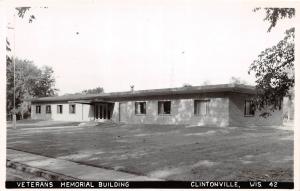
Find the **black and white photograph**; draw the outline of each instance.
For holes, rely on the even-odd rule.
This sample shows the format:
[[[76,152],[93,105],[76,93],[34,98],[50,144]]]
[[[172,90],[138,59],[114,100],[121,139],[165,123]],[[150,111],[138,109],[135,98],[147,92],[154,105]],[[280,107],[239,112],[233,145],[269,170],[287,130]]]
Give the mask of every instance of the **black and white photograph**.
[[[296,70],[295,51],[297,2],[263,3],[256,1],[145,0],[79,0],[75,1],[41,1],[23,4],[3,3],[5,12],[4,40],[6,65],[1,68],[4,76],[1,107],[4,121],[1,125],[5,140],[3,147],[5,165],[2,171],[6,178],[2,182],[6,189],[93,188],[185,188],[204,189],[217,188],[238,189],[244,188],[295,189],[295,170],[296,124]]]

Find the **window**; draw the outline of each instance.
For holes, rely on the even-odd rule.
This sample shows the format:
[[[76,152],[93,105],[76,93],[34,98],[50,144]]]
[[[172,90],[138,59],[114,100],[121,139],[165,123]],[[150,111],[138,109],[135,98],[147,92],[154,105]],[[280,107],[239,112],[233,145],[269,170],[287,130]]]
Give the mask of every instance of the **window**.
[[[36,113],[40,114],[41,112],[41,107],[42,106],[38,105],[36,107]]]
[[[51,113],[51,105],[46,105],[46,113],[49,114]]]
[[[194,114],[197,115],[208,115],[209,113],[209,104],[210,100],[195,100],[194,103]]]
[[[58,114],[62,114],[63,112],[63,105],[57,105],[57,112]]]
[[[76,110],[76,105],[74,104],[70,104],[69,107],[69,113],[74,114],[75,114]]]
[[[135,102],[135,114],[146,114],[146,102]]]
[[[158,114],[162,115],[165,114],[171,114],[171,101],[158,101]]]
[[[255,112],[255,106],[253,102],[254,101],[248,100],[245,101],[244,111],[244,115],[247,116],[254,116]]]

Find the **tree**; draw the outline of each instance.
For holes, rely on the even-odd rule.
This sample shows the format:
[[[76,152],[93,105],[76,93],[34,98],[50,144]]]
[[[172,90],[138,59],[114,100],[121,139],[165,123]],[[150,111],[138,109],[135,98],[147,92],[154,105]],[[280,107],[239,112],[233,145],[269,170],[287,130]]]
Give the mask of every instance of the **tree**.
[[[22,103],[23,97],[23,95],[28,94],[30,94],[30,89],[37,79],[36,79],[39,74],[39,71],[37,67],[32,64],[33,63],[27,60],[23,60],[15,59],[15,82],[16,86],[15,91],[15,98],[16,96],[15,103],[16,107],[18,111],[18,109]],[[14,99],[13,95],[14,89],[14,74],[13,63],[11,62],[7,62],[6,75],[6,83],[7,105],[7,113],[8,115],[13,113],[13,105]]]
[[[294,48],[295,28],[291,28],[285,31],[285,37],[278,43],[272,47],[268,48],[261,52],[257,59],[250,65],[248,73],[254,72],[256,79],[256,86],[258,90],[258,93],[254,101],[259,109],[269,109],[273,111],[276,109],[281,109],[281,105],[283,98],[289,95],[291,90],[294,86],[295,77],[294,74]],[[265,16],[264,20],[271,23],[267,31],[270,32],[272,28],[276,26],[278,19],[291,18],[295,15],[295,9],[291,8],[265,8],[266,18]],[[253,10],[256,11],[260,10],[260,7]]]
[[[192,85],[188,83],[183,83],[182,87],[184,88],[188,88],[193,86]]]
[[[203,81],[201,85],[211,85],[212,84],[211,81],[207,80],[206,80],[204,81]]]
[[[16,7],[15,9],[17,12],[18,17],[24,19],[24,18],[26,14],[27,13],[28,13],[31,8],[32,7]],[[34,14],[29,14],[28,18],[26,18],[30,24],[31,23],[36,19],[36,18]],[[9,52],[11,51],[10,44],[9,40],[6,37],[6,51]],[[11,59],[7,54],[6,58],[7,62],[10,61],[11,61]],[[49,7],[43,6],[45,7],[39,7],[42,8],[46,9]]]
[[[8,116],[16,112],[18,118],[23,118],[30,114],[30,104],[27,100],[33,97],[44,96],[50,96],[55,94],[57,90],[54,88],[55,82],[53,75],[53,70],[49,67],[45,67],[45,69],[39,70],[31,61],[14,58],[10,57],[7,53],[6,58],[6,66],[7,76],[6,82],[7,106],[6,108]],[[21,19],[25,18],[26,13],[28,13],[31,7],[16,7],[17,14]],[[15,92],[15,101],[16,109],[17,110],[13,111],[14,95],[13,97],[14,89],[14,74],[13,61],[15,61],[15,85],[16,83]],[[6,51],[9,52],[11,51],[9,39],[6,39]],[[34,14],[29,14],[28,21],[30,24],[35,18]],[[39,7],[42,8],[48,8],[46,7]]]
[[[38,79],[33,87],[33,96],[36,97],[45,97],[54,96],[58,90],[59,89],[54,88],[55,84],[55,80],[54,75],[53,77],[54,72],[52,68],[48,66],[44,66],[40,71],[40,75]]]
[[[29,11],[31,7],[18,7],[14,8],[17,10],[17,13],[20,18],[24,18],[24,17],[26,13],[27,12]],[[29,23],[33,22],[33,21],[35,18],[36,17],[32,14],[30,14],[28,20]]]
[[[266,15],[264,19],[262,20],[269,22],[270,24],[269,29],[268,27],[268,32],[270,32],[272,28],[276,26],[278,20],[280,19],[289,18],[293,18],[295,15],[295,9],[293,8],[264,8]],[[261,10],[261,8],[255,8],[253,11],[255,12]]]
[[[229,81],[229,83],[234,84],[242,84],[246,85],[249,83],[247,81],[243,80],[240,78],[232,76]]]
[[[89,89],[82,91],[82,94],[99,94],[104,92],[104,89],[101,87],[95,87],[97,88]]]
[[[49,67],[45,67],[40,69],[34,65],[32,61],[26,60],[22,60],[17,58],[13,61],[15,61],[15,96],[16,112],[19,118],[24,118],[24,114],[25,116],[30,114],[30,104],[27,100],[34,97],[48,96],[52,96],[56,94],[57,89],[54,88],[55,82],[53,75],[53,70]],[[12,62],[7,62],[6,84],[7,104],[7,114],[9,115],[13,113],[13,103],[14,99],[13,95],[14,89],[14,73],[13,66]]]

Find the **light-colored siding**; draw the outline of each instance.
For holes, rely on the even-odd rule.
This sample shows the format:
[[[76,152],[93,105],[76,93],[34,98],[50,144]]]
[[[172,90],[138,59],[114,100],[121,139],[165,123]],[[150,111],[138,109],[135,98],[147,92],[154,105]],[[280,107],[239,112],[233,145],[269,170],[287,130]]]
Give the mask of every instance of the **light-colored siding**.
[[[50,120],[51,118],[51,114],[46,113],[46,105],[51,105],[49,104],[33,104],[35,105],[31,105],[31,117],[32,119],[43,120]],[[41,106],[41,113],[36,113],[36,106],[39,105]]]
[[[54,104],[32,104],[31,109],[31,118],[34,119],[50,120],[61,121],[87,121],[92,120],[94,119],[93,108],[92,106],[85,104],[80,104],[76,103],[76,109],[75,113],[69,113],[69,103],[56,103]],[[57,105],[63,105],[63,114],[57,113]],[[41,105],[41,114],[37,114],[35,111],[36,105]],[[46,105],[51,105],[51,114],[46,114]]]
[[[283,117],[282,113],[283,114],[282,110],[277,110],[273,112],[271,112],[271,116],[264,118],[258,115],[265,111],[256,111],[254,116],[244,116],[244,106],[245,100],[249,99],[252,97],[251,96],[244,94],[231,94],[229,97],[229,125],[232,126],[261,126],[282,125]]]

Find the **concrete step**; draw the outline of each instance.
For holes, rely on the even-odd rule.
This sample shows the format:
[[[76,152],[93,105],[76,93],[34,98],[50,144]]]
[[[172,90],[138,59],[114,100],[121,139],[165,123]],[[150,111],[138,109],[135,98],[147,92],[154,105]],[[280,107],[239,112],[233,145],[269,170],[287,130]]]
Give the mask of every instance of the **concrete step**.
[[[119,126],[121,125],[112,121],[99,122],[97,121],[89,121],[87,122],[83,122],[78,125],[78,126],[87,127],[103,127],[101,126],[108,127],[114,127]]]

